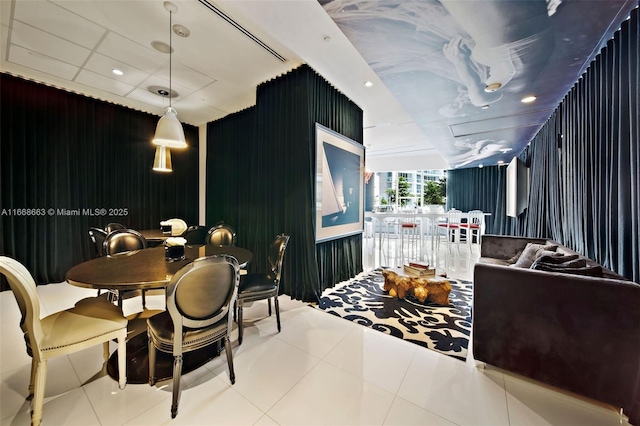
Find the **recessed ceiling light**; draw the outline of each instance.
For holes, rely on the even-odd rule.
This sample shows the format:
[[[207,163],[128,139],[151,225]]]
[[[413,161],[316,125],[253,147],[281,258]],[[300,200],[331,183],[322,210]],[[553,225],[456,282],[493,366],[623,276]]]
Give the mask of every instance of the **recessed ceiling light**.
[[[537,99],[536,96],[528,96],[521,99],[521,102],[525,103],[529,103],[533,102]]]
[[[121,76],[124,74],[122,70],[114,68],[113,70],[112,68],[112,73],[116,75]]]
[[[329,43],[331,41],[331,37],[330,36],[326,36],[322,39],[326,42]]]
[[[363,84],[367,87],[369,87],[373,86],[373,83],[371,81],[367,81]]]
[[[499,165],[505,164],[504,163],[504,161],[502,160],[500,160],[496,163]]]
[[[483,168],[483,164],[479,164],[478,167],[479,168]]]
[[[484,110],[489,109],[490,107],[490,105],[483,105],[481,108]]]
[[[500,89],[502,85],[502,84],[497,82],[495,83],[494,83],[487,85],[484,89],[485,92],[494,92]]]
[[[508,152],[512,150],[512,148],[508,147],[506,148],[502,148],[498,150],[502,152],[504,153]]]

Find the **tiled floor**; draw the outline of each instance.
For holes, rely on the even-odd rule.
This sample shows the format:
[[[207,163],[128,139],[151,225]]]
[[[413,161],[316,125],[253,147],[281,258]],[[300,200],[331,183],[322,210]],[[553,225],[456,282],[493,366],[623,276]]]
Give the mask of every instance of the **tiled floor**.
[[[266,303],[256,303],[245,311],[246,328],[243,345],[238,348],[235,333],[232,337],[236,379],[235,385],[230,385],[225,358],[220,356],[197,370],[183,376],[181,401],[177,418],[172,421],[170,416],[171,382],[162,382],[154,387],[129,384],[123,391],[102,370],[101,346],[50,361],[44,408],[44,425],[154,425],[167,424],[204,425],[301,425],[305,424],[370,425],[609,425],[627,424],[614,410],[561,393],[491,368],[481,369],[470,359],[465,363],[322,312],[285,296],[281,299],[282,333],[276,333],[275,317],[267,317]],[[29,404],[26,400],[30,359],[26,354],[19,326],[18,308],[10,292],[1,292],[0,309],[2,324],[0,345],[0,424],[5,425],[29,425]],[[63,283],[38,287],[44,314],[71,306],[81,297],[94,296],[96,292],[80,289]],[[444,245],[437,260],[439,270],[445,269],[452,278],[470,279],[479,248],[471,251],[465,246],[448,254]],[[125,300],[125,312],[130,313],[140,309],[140,298]],[[163,307],[162,297],[158,295],[148,297],[149,308]],[[372,266],[376,250],[365,247],[365,265]]]

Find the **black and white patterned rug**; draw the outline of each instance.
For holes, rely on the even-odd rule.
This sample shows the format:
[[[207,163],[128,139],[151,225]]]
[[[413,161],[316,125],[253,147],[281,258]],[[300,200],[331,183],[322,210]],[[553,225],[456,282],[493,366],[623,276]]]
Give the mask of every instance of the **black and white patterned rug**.
[[[390,296],[383,290],[384,278],[379,268],[367,274],[357,277],[350,281],[325,291],[316,307],[329,313],[441,353],[463,361],[466,359],[471,328],[471,314],[473,287],[472,283],[468,281],[449,279],[452,289],[449,296],[450,306],[438,305],[428,300],[423,303],[412,297],[403,300]]]

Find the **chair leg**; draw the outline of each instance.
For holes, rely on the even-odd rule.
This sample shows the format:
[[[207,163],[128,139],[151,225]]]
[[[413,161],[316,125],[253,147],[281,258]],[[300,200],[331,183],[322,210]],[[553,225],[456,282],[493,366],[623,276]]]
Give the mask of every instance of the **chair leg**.
[[[37,363],[35,359],[36,358],[32,358],[31,369],[30,378],[29,389],[28,387],[29,394],[27,398],[27,400],[32,400],[34,397],[35,380],[37,367]]]
[[[143,311],[146,307],[146,290],[141,290],[141,295]]]
[[[182,368],[182,355],[175,355],[174,358],[173,381],[173,392],[171,412],[171,417],[174,418],[177,416],[179,400],[180,398],[180,384]]]
[[[269,298],[267,299],[268,307],[268,313],[270,317],[272,314],[271,302],[271,298]]]
[[[103,343],[103,358],[105,363],[107,363],[109,359],[110,352],[109,351],[109,342],[107,341]]]
[[[240,345],[242,344],[243,336],[243,306],[241,302],[238,306],[238,335],[238,344]]]
[[[32,404],[32,426],[39,426],[42,420],[44,393],[46,384],[47,370],[47,361],[45,360],[37,363],[35,378],[35,392]]]
[[[149,385],[154,386],[157,380],[155,371],[156,357],[156,349],[154,345],[150,336],[149,335],[148,342],[148,347],[149,369]]]
[[[119,383],[119,387],[122,391],[126,386],[127,380],[126,347],[126,331],[125,329],[121,336],[117,338],[118,347],[117,351],[118,353]],[[108,343],[106,343],[107,347],[108,349]]]
[[[229,372],[230,379],[232,386],[235,382],[235,375],[233,363],[233,359],[230,339],[228,333],[225,337],[225,347],[226,353]]]
[[[280,316],[279,307],[279,303],[277,294],[274,298],[275,311],[276,315],[277,325],[278,332],[282,331],[281,330]]]

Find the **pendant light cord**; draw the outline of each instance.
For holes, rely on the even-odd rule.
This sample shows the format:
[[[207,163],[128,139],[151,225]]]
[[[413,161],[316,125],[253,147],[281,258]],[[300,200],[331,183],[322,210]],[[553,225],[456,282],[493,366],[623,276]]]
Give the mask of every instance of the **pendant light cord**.
[[[170,109],[172,105],[172,49],[172,15],[173,11],[170,11],[170,68],[169,73],[170,81],[169,94],[170,106],[169,105]]]

